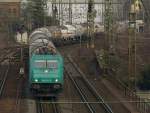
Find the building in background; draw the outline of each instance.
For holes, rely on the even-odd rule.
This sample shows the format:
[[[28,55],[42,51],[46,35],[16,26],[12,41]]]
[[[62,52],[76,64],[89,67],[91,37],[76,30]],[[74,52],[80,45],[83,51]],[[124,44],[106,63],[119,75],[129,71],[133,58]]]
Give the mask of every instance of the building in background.
[[[61,22],[62,23],[64,24],[69,23],[69,10],[70,12],[69,4],[71,4],[72,14],[72,23],[75,24],[86,23],[87,21],[87,16],[88,4],[88,0],[55,0],[56,2],[56,4],[55,4],[58,9],[58,14],[60,14],[59,18]],[[102,23],[104,22],[105,0],[94,0],[95,4],[96,15],[95,22],[98,23]],[[129,1],[127,0],[113,0],[113,8],[114,6],[113,12],[115,12],[114,14],[114,18],[119,21],[121,21],[123,19],[124,15],[123,16],[123,11],[122,9],[125,1]],[[48,5],[47,5],[48,7],[49,15],[52,15],[52,1],[54,0],[48,0]],[[60,7],[60,11],[59,9]]]
[[[16,18],[19,18],[20,16],[20,6],[21,0],[0,0],[0,28],[6,27],[7,23],[8,23],[12,20]]]

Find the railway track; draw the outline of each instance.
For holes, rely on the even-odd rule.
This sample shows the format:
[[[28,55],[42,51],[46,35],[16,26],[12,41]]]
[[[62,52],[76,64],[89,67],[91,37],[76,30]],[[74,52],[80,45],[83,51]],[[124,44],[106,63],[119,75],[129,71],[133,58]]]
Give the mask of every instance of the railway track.
[[[0,56],[0,63],[5,62],[3,61],[7,60],[16,55],[18,51],[11,49],[3,49],[2,51],[1,49]]]
[[[67,62],[65,69],[67,76],[69,77],[77,91],[80,96],[83,103],[84,104],[85,104],[88,109],[90,113],[113,113],[113,112],[110,107],[109,107],[107,103],[106,104],[102,96],[98,94],[98,92],[96,90],[87,79],[83,76],[82,72],[78,69],[79,68],[75,66],[70,59],[69,57],[67,60],[66,58]]]
[[[5,86],[8,75],[8,74],[10,67],[9,65],[5,66],[0,65],[1,73],[1,74],[0,78],[1,76],[0,81],[0,98],[2,95],[4,90],[4,86]]]
[[[11,50],[13,49],[2,49],[0,52],[0,98],[2,96],[6,82],[8,75],[8,74],[10,67],[9,61],[8,61],[4,63],[4,61],[8,59],[17,53],[18,52]]]
[[[52,99],[49,103],[49,101],[38,100],[37,103],[37,113],[60,113],[60,110],[58,106],[58,103],[55,103],[55,99]]]
[[[15,109],[14,108],[15,113],[20,113],[21,101],[22,96],[22,92],[24,80],[24,78],[19,78],[18,83],[17,90],[16,88],[17,92],[16,90],[16,96]]]

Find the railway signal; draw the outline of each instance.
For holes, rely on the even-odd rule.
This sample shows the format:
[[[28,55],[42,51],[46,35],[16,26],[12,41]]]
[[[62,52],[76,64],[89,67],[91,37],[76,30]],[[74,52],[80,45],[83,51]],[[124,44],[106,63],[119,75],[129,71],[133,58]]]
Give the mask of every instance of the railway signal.
[[[19,73],[21,77],[23,76],[25,72],[24,71],[24,67],[20,67],[20,69]]]

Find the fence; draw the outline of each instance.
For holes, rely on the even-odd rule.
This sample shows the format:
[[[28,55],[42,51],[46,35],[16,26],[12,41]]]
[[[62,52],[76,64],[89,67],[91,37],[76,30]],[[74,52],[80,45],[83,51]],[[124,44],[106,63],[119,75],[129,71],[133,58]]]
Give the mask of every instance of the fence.
[[[138,109],[140,113],[150,113],[150,103],[144,99],[138,96],[137,96],[136,92],[135,92],[131,90],[125,85],[120,81],[118,79],[111,75],[109,79],[116,87],[122,91],[123,91],[124,96],[128,98],[133,104],[137,109],[137,111]]]

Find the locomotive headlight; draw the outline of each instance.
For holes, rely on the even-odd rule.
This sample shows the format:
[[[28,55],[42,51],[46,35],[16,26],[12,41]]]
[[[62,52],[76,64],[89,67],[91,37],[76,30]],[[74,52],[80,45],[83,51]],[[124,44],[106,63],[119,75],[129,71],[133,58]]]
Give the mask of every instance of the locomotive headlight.
[[[35,79],[35,82],[38,82],[38,79]]]
[[[43,72],[48,73],[48,70],[47,69]]]
[[[55,82],[58,82],[58,79],[55,79]]]

